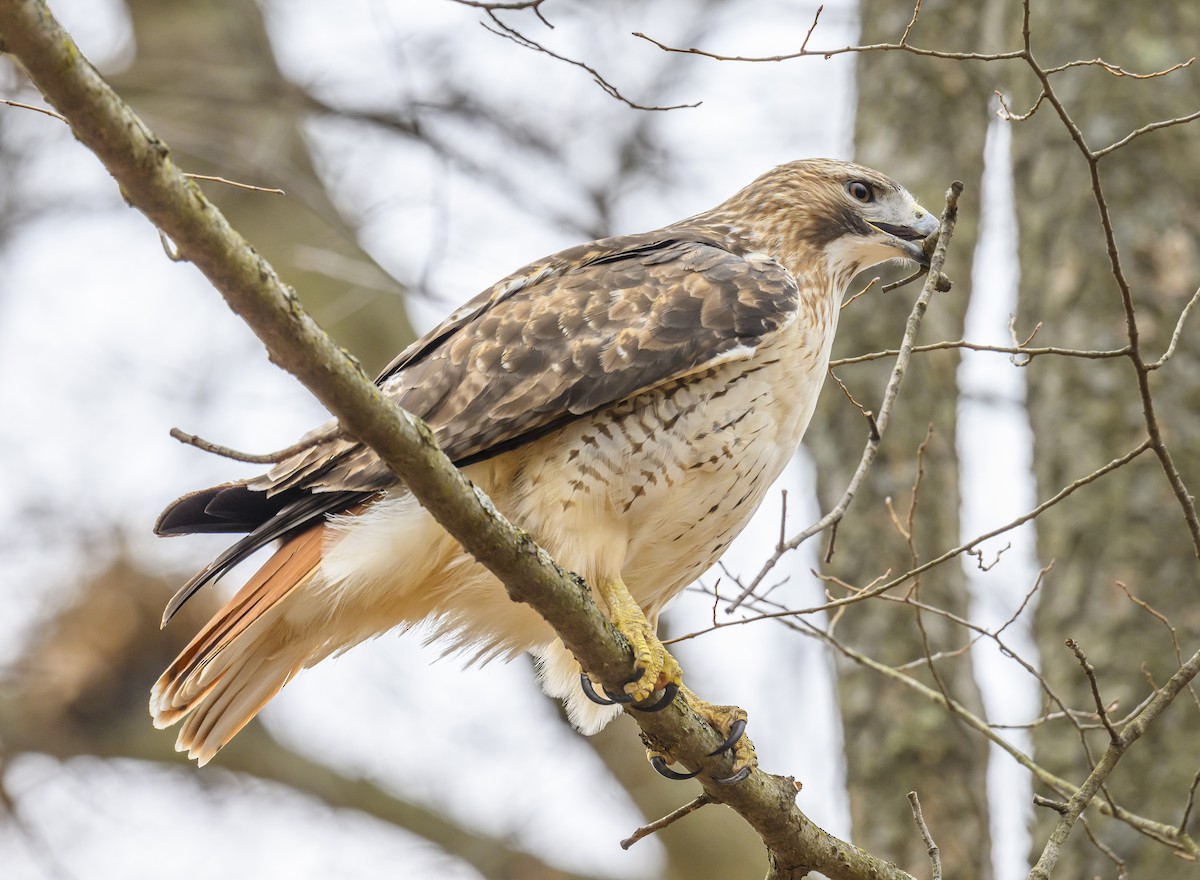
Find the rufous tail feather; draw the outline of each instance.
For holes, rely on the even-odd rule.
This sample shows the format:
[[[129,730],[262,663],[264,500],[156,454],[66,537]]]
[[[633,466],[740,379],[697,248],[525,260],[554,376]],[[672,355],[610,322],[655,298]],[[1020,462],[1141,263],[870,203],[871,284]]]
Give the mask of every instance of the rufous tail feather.
[[[175,745],[203,766],[246,725],[309,659],[313,651],[313,643],[297,634],[281,614],[281,602],[315,575],[320,563],[326,528],[322,523],[287,540],[239,592],[202,628],[151,689],[150,710],[156,727],[166,728],[186,718]]]

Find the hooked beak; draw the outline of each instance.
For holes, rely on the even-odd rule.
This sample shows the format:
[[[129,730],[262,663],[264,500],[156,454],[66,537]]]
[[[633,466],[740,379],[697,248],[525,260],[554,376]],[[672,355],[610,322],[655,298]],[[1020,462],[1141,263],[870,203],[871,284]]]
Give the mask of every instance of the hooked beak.
[[[927,268],[930,264],[930,255],[924,247],[925,240],[938,231],[940,224],[936,217],[928,212],[922,212],[911,226],[904,226],[881,222],[869,221],[871,226],[896,240],[894,244],[897,250],[920,265]]]

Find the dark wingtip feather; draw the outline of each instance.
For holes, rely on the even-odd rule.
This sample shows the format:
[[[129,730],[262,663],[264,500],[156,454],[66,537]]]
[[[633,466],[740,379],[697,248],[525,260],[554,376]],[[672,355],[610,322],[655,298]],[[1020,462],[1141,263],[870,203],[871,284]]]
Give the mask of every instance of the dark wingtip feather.
[[[182,586],[166,606],[162,621],[164,627],[180,608],[204,585],[218,578],[261,547],[307,524],[321,520],[326,514],[351,508],[378,494],[374,491],[307,494],[285,493],[268,498],[265,493],[249,489],[242,483],[231,483],[192,493],[174,502],[160,518],[155,530],[160,535],[184,534],[205,531],[239,531],[248,532]],[[232,520],[250,520],[261,513],[261,517],[248,524]]]
[[[172,502],[161,514],[154,528],[156,534],[162,536],[205,533],[248,533],[274,516],[288,501],[278,497],[268,497],[266,493],[249,489],[243,482],[233,482],[191,492]]]
[[[219,486],[197,490],[186,494],[171,502],[160,515],[154,526],[154,534],[161,536],[170,536],[195,533],[199,531],[207,531],[206,526],[210,524],[211,517],[207,516],[206,511],[209,504],[219,493],[236,484],[224,484]]]

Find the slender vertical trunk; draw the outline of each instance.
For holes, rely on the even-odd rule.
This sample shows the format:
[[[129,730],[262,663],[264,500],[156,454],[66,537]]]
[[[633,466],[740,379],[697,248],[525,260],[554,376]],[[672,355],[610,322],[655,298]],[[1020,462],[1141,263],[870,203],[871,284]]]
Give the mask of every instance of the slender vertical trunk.
[[[920,874],[929,864],[904,795],[913,788],[921,795],[925,816],[941,847],[947,876],[991,877],[985,744],[942,709],[880,679],[875,673],[842,663],[838,674],[855,842]],[[858,96],[855,132],[857,159],[901,179],[931,210],[938,210],[945,187],[956,177],[967,185],[948,271],[955,289],[936,300],[923,325],[922,340],[959,338],[968,299],[991,85],[981,69],[962,64],[917,63],[904,53],[872,53],[858,56]],[[946,351],[916,356],[872,475],[838,532],[834,557],[825,572],[861,586],[889,570],[897,574],[959,542],[959,517],[955,442],[957,353]],[[918,618],[913,608],[880,600],[852,607],[837,625],[843,639],[889,664],[897,665],[965,643],[965,632],[928,613]],[[817,461],[822,503],[828,507],[840,494],[857,462],[857,447],[848,447],[844,438],[867,437],[867,422],[835,387],[828,388],[807,444]],[[895,347],[914,294],[907,289],[887,294],[872,292],[847,307],[841,319],[836,356]],[[989,22],[990,6],[927,2],[909,39],[921,45],[982,50],[997,41]],[[949,565],[925,574],[914,588],[920,599],[959,614],[966,612],[967,588],[960,567]],[[862,43],[897,42],[912,14],[911,5],[862,0]],[[848,367],[836,372],[868,409],[877,405],[890,363]],[[937,663],[937,677],[954,698],[977,707],[978,695],[968,655]],[[922,468],[911,547],[904,534],[919,464]],[[932,687],[940,686],[926,667],[911,671]]]

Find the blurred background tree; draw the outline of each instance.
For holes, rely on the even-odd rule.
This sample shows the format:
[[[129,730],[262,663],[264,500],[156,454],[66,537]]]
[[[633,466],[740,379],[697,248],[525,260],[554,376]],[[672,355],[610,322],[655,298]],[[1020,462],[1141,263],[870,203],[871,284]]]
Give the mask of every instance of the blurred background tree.
[[[955,834],[940,843],[947,876],[992,877],[986,781],[987,746],[978,736],[947,719],[945,711],[900,689],[882,687],[877,675],[842,659],[838,667],[838,700],[846,742],[847,780],[856,842],[873,852],[885,852],[914,872],[925,861],[925,844],[913,832],[909,805],[894,798],[896,791],[918,790],[931,828],[954,826]],[[935,193],[947,186],[947,168],[967,186],[947,273],[954,279],[954,292],[942,297],[923,325],[922,339],[962,339],[965,313],[970,300],[992,71],[958,64],[915,65],[901,53],[862,54],[857,60],[856,160],[886,169],[916,192]],[[904,388],[903,416],[888,432],[871,476],[838,532],[833,556],[823,570],[849,583],[862,587],[888,571],[900,573],[956,544],[959,537],[959,468],[956,453],[959,352],[946,350],[915,357]],[[838,625],[844,641],[892,666],[911,662],[927,653],[951,651],[962,642],[961,628],[915,608],[879,602],[852,607]],[[815,423],[832,429],[812,432],[805,441],[817,464],[819,493],[824,509],[836,504],[859,461],[847,452],[847,438],[866,438],[867,425],[861,413],[832,387],[824,395]],[[946,0],[925,4],[919,32],[922,45],[997,52],[1011,36],[986,8]],[[895,327],[903,326],[912,298],[901,291],[880,296],[868,294],[848,307],[839,326],[834,358],[896,347]],[[947,565],[921,576],[911,595],[962,617],[969,617],[965,574],[959,566]],[[912,17],[913,8],[880,0],[862,0],[860,44],[895,43]],[[890,360],[836,370],[855,398],[872,408],[888,379]],[[967,705],[978,710],[979,700],[969,653],[939,664],[941,683]],[[949,775],[957,782],[930,798],[927,780]],[[893,517],[905,522],[910,504],[916,504],[916,527],[907,538]],[[935,118],[954,136],[928,137],[929,120]],[[940,686],[928,668],[914,672],[930,687]]]
[[[1062,640],[1075,637],[1087,653],[1117,718],[1125,716],[1145,697],[1149,681],[1160,685],[1179,666],[1167,627],[1129,599],[1119,583],[1170,621],[1185,652],[1200,632],[1196,559],[1176,501],[1156,461],[1148,456],[1038,520],[1041,555],[1061,561],[1037,611],[1036,635],[1051,686],[1072,705],[1088,705],[1087,684]],[[1014,163],[1021,255],[1020,334],[1042,325],[1036,343],[1100,349],[1121,348],[1126,342],[1125,314],[1109,262],[1086,165],[1068,144],[1062,123],[1042,109],[1015,131]],[[1200,284],[1200,225],[1193,207],[1200,198],[1200,180],[1193,171],[1200,144],[1194,125],[1161,131],[1100,162],[1101,177],[1129,283],[1135,292],[1142,345],[1151,361],[1166,351],[1179,314]],[[1041,497],[1133,447],[1145,428],[1134,372],[1127,361],[1063,361],[1029,368],[1029,413],[1035,436],[1035,473]],[[1065,63],[1087,45],[1088,53],[1142,72],[1163,69],[1195,55],[1200,7],[1175,3],[1144,17],[1121,5],[1069,1],[1035,15],[1038,57]],[[1100,149],[1143,125],[1196,110],[1200,80],[1192,69],[1151,81],[1068,71],[1057,87],[1091,148]],[[1154,811],[1156,803],[1184,804],[1200,761],[1200,701],[1181,700],[1151,731],[1148,742],[1128,755],[1109,783],[1113,799],[1134,812]],[[1191,487],[1200,477],[1197,438],[1200,434],[1200,370],[1193,328],[1185,328],[1184,342],[1152,382],[1161,430],[1173,446],[1174,464]],[[1194,876],[1197,868],[1119,822],[1097,818],[1092,830],[1141,875],[1157,877]],[[1040,761],[1074,777],[1088,770],[1068,725],[1061,721],[1041,727],[1034,736]],[[1097,848],[1077,846],[1062,866],[1063,877],[1111,874],[1113,861]],[[1030,76],[1012,82],[1012,102],[1031,105],[1040,87]],[[1089,734],[1093,749],[1103,748],[1104,737]],[[1053,816],[1042,816],[1038,826],[1043,835]]]

